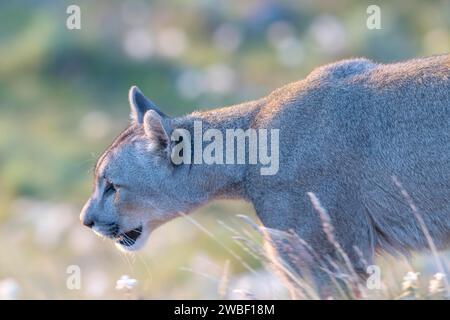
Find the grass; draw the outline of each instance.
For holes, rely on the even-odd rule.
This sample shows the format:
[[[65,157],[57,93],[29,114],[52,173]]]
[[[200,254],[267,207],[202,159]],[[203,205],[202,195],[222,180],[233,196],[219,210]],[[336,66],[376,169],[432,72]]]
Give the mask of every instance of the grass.
[[[79,226],[75,219],[70,223],[71,212],[66,213],[67,222],[58,225],[60,238],[43,239],[49,235],[41,232],[52,226],[41,225],[34,232],[34,223],[51,223],[53,215],[45,216],[50,212],[62,211],[59,206],[53,207],[50,203],[42,204],[25,203],[17,208],[17,214],[5,224],[0,235],[0,250],[7,259],[0,260],[0,298],[44,298],[89,299],[94,298],[145,299],[163,298],[176,299],[321,299],[313,281],[308,277],[301,277],[288,261],[269,253],[264,240],[269,236],[289,249],[289,259],[301,266],[304,259],[315,257],[315,251],[295,233],[266,228],[258,224],[254,215],[243,215],[231,216],[231,212],[250,212],[251,208],[238,202],[219,202],[206,207],[198,213],[183,217],[158,229],[150,240],[147,248],[143,251],[132,255],[119,253],[109,241],[101,241],[88,230]],[[317,213],[321,217],[325,234],[339,254],[336,261],[319,256],[328,262],[326,271],[330,276],[336,289],[335,294],[324,298],[337,299],[448,299],[445,274],[436,262],[436,256],[444,267],[449,262],[437,251],[427,254],[413,254],[410,260],[400,257],[381,255],[376,259],[376,265],[381,271],[381,283],[377,288],[372,272],[366,281],[356,276],[346,257],[347,253],[338,244],[326,210],[315,195],[309,194]],[[82,271],[82,287],[80,291],[68,290],[65,285],[67,280],[66,267],[73,264],[79,265]],[[126,274],[137,282],[130,288],[116,289],[116,281]],[[280,279],[280,270],[288,282]],[[294,292],[286,283],[293,284]],[[35,222],[37,215],[43,218]],[[19,212],[30,212],[24,215]]]
[[[263,238],[270,242],[273,246],[282,247],[284,252],[289,252],[288,258],[282,258],[264,247],[260,241],[255,241],[254,236],[245,230],[239,232],[234,229],[228,229],[235,234],[233,238],[247,251],[253,256],[261,261],[266,268],[277,275],[283,274],[284,283],[290,290],[290,299],[318,299],[322,298],[333,299],[450,299],[450,293],[448,277],[443,259],[437,249],[426,225],[422,217],[410,196],[397,177],[393,176],[393,181],[407,201],[427,240],[437,272],[425,282],[420,281],[420,272],[415,272],[406,260],[407,269],[406,273],[401,280],[393,278],[401,285],[400,291],[393,289],[392,283],[380,283],[378,286],[370,276],[373,270],[382,270],[378,265],[369,266],[364,260],[362,253],[355,247],[369,274],[367,279],[358,275],[348,255],[334,236],[334,230],[329,215],[314,193],[307,193],[322,222],[322,228],[328,240],[335,249],[337,258],[333,260],[329,257],[319,257],[312,248],[294,232],[285,232],[264,227],[257,224],[247,216],[243,215],[238,216],[256,231]],[[306,275],[310,274],[301,262],[304,258],[326,263],[314,266],[326,272],[330,278],[335,290],[333,295],[322,297],[310,276],[301,276],[295,269]],[[257,296],[257,292],[250,295]],[[300,265],[293,268],[296,263]],[[394,257],[397,261],[400,257]]]

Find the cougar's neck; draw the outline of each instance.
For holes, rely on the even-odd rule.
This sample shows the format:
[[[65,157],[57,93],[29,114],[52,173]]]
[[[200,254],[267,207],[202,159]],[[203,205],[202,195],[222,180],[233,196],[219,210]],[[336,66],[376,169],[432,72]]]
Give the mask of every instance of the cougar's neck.
[[[175,119],[174,123],[174,127],[189,130],[191,137],[192,154],[195,146],[194,139],[197,132],[197,139],[199,124],[201,124],[202,133],[202,137],[206,130],[211,129],[219,130],[222,134],[223,140],[223,154],[225,160],[226,147],[226,129],[241,129],[245,130],[252,128],[252,124],[256,115],[264,104],[264,99],[254,101],[232,106],[200,112],[195,112],[187,116]],[[222,164],[207,164],[203,160],[201,164],[193,163],[188,167],[190,179],[208,199],[219,198],[246,198],[243,182],[248,164],[226,164],[225,162]],[[202,150],[212,141],[202,141]],[[190,159],[194,160],[194,154]]]

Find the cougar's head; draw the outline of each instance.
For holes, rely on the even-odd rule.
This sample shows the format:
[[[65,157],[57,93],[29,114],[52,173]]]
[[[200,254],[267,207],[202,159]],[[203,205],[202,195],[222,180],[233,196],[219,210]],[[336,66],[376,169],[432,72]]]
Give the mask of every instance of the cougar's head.
[[[81,222],[99,235],[113,239],[119,248],[129,251],[138,250],[144,245],[152,230],[163,223],[175,217],[181,212],[188,210],[190,206],[189,199],[183,196],[184,191],[180,190],[178,182],[183,176],[183,170],[174,166],[170,159],[169,151],[171,142],[170,135],[173,120],[157,109],[155,105],[142,94],[137,87],[131,87],[129,94],[132,120],[130,126],[122,132],[98,160],[95,170],[94,187],[93,193],[83,208],[80,217]]]

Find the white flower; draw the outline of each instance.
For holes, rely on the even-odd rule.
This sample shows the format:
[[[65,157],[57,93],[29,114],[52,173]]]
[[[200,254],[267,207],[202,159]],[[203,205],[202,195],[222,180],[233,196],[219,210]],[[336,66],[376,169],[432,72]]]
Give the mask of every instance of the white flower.
[[[420,274],[419,272],[413,272],[409,271],[403,278],[403,280],[402,284],[403,290],[407,290],[409,288],[414,287],[414,288],[418,286],[418,278]]]
[[[437,273],[433,276],[434,279],[439,280],[439,281],[444,279],[446,276],[445,274],[439,272]]]
[[[153,55],[154,51],[154,41],[151,34],[146,29],[140,28],[136,28],[126,33],[125,37],[123,41],[123,46],[126,53],[130,58],[137,60],[143,61],[149,58]]]
[[[412,271],[408,272],[404,277],[403,280],[406,281],[413,281],[411,282],[417,281],[420,274],[419,272],[410,272]]]
[[[242,31],[236,26],[230,23],[225,23],[220,26],[214,31],[213,40],[217,48],[227,53],[232,53],[236,51],[242,43],[243,37]]]
[[[312,23],[309,31],[312,37],[318,45],[319,50],[327,54],[336,55],[344,51],[347,46],[348,40],[348,35],[346,30],[344,26],[340,20],[336,17],[328,14],[317,16]]]
[[[235,72],[230,66],[222,64],[215,64],[217,65],[212,65],[207,68],[204,75],[206,79],[206,81],[208,88],[207,88],[210,92],[220,94],[225,94],[231,91],[236,82],[237,77]]]
[[[137,280],[135,279],[130,278],[128,275],[122,275],[120,279],[116,281],[116,289],[119,290],[126,289],[130,290],[134,288],[137,284]]]
[[[13,279],[11,278],[5,278],[7,279],[0,280],[0,300],[12,300],[17,299],[19,298],[20,288],[19,284]]]
[[[441,292],[445,291],[444,280],[444,278],[447,276],[444,274],[439,272],[434,275],[432,280],[430,280],[429,287],[429,293],[433,295],[436,294],[441,293]]]
[[[171,27],[160,31],[157,35],[157,44],[159,53],[163,56],[170,58],[176,58],[182,55],[186,50],[188,42],[187,36],[184,31],[175,27]]]
[[[243,289],[237,289],[233,290],[233,292],[235,295],[237,299],[246,300],[256,300],[256,299],[255,295],[251,292],[247,290]]]

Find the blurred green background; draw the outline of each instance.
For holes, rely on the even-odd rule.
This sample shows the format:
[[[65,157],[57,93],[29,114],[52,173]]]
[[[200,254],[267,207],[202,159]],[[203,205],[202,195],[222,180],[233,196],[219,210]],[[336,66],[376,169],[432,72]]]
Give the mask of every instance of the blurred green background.
[[[234,216],[243,213],[254,217],[251,206],[242,202],[218,202],[204,208],[191,217],[214,234],[213,238],[189,221],[180,219],[164,226],[153,234],[145,250],[135,256],[123,256],[107,241],[102,241],[78,223],[78,214],[92,187],[92,171],[96,159],[113,139],[127,124],[129,112],[126,92],[135,83],[170,116],[181,115],[195,110],[212,108],[258,98],[286,83],[303,78],[315,67],[338,59],[363,56],[382,62],[387,62],[450,51],[450,1],[395,1],[319,0],[293,1],[257,0],[235,1],[226,0],[156,1],[10,1],[0,0],[0,298],[126,298],[131,296],[114,289],[116,280],[125,274],[139,281],[131,297],[152,298],[200,298],[239,297],[249,290],[264,298],[282,298],[287,296],[281,284],[254,259],[233,241],[232,232],[222,224],[239,229],[243,223]],[[381,7],[381,30],[369,30],[366,26],[367,6],[376,3]],[[79,265],[82,272],[81,290],[69,290],[66,285],[68,265]],[[81,30],[68,30],[66,9],[71,3],[81,7]],[[428,260],[418,258],[416,264],[426,266]]]

